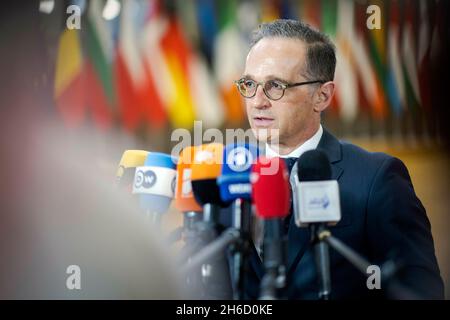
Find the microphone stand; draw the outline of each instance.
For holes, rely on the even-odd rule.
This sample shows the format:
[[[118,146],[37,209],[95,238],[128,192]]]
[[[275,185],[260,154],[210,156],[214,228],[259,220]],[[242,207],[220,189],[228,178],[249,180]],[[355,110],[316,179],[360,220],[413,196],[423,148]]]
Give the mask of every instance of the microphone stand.
[[[166,242],[171,245],[180,240],[184,237],[185,241],[185,245],[183,250],[191,247],[197,237],[196,224],[197,223],[202,220],[202,213],[194,211],[188,211],[184,212],[183,221],[183,226],[177,228],[171,231],[167,237]]]
[[[334,249],[361,272],[367,276],[367,269],[372,264],[365,259],[341,241],[333,236],[330,231],[326,229],[323,223],[313,231],[315,231],[316,238],[319,243],[325,243]],[[387,292],[393,299],[421,299],[418,295],[413,292],[394,279],[394,275],[398,270],[398,268],[393,261],[389,260],[380,267],[382,282],[387,283]],[[328,268],[328,280],[326,272],[325,275],[319,267],[319,274],[322,279],[320,280],[322,284],[326,281],[329,281],[329,258],[323,262],[324,271]],[[319,298],[321,293],[325,293],[326,286],[323,285],[319,294]],[[322,253],[328,257],[327,249]]]
[[[200,266],[201,273],[200,276],[202,281],[201,286],[203,299],[230,299],[233,293],[231,286],[231,282],[228,263],[224,253],[224,251],[228,246],[240,241],[241,234],[238,229],[230,228],[223,232],[217,239],[211,242],[198,251],[195,255],[188,259],[186,264],[181,270],[183,277],[189,279],[192,274],[197,275]],[[200,242],[203,244],[206,242]]]
[[[199,262],[203,262],[201,265],[201,276],[204,289],[204,298],[209,299],[219,298],[220,299],[229,299],[232,295],[230,272],[225,252],[221,251],[214,259],[202,258],[199,253],[204,253],[208,249],[210,245],[208,245],[201,250],[197,255],[193,257],[188,261],[188,265],[193,265]],[[214,204],[206,203],[203,208],[203,221],[197,222],[197,233],[204,244],[213,244],[215,239],[219,240],[218,235],[221,231],[221,227],[219,223],[220,207]],[[230,283],[230,287],[223,286]],[[226,246],[220,249],[226,249]]]
[[[187,211],[189,212],[185,212],[184,216],[183,225],[184,229],[188,231],[195,231],[195,224],[200,221],[202,220],[202,214],[201,212],[191,211]]]
[[[314,249],[315,255],[315,259],[316,267],[318,272],[319,284],[319,299],[324,300],[330,300],[331,288],[330,267],[329,254],[329,250],[328,243],[320,237],[327,232],[330,234],[323,223],[314,223],[310,225],[311,237],[311,241]]]
[[[285,268],[283,264],[282,231],[282,221],[279,219],[264,220],[264,225],[265,233],[263,247],[264,249],[263,258],[265,270],[265,274],[261,282],[260,289],[260,300],[274,300],[278,298],[276,293],[277,289],[284,287],[286,278],[285,273]]]
[[[182,269],[182,273],[187,273],[192,272],[196,268],[209,261],[218,255],[222,254],[222,251],[228,246],[240,240],[241,233],[234,228],[229,228],[223,232],[217,239],[201,249],[200,251],[188,260],[186,264]]]
[[[178,264],[186,264],[191,265],[191,261],[197,252],[203,248],[217,237],[217,230],[218,220],[220,212],[218,207],[211,204],[205,204],[202,212],[190,211],[184,212],[183,221],[183,226],[172,231],[168,238],[174,242],[180,239],[175,240],[176,236],[184,237],[185,243],[178,254],[177,261]],[[197,294],[199,292],[201,298],[205,298],[208,296],[206,283],[210,281],[208,279],[211,275],[212,268],[209,260],[207,264],[203,264],[197,265],[183,274],[186,283],[188,287],[188,292]]]
[[[203,219],[202,214],[201,212],[191,211],[186,211],[188,212],[184,212],[183,219],[183,226],[179,228],[177,228],[182,230],[180,237],[177,241],[180,240],[182,236],[184,236],[185,242],[185,248],[188,248],[192,246],[195,241],[197,237],[197,224]],[[176,232],[177,229],[172,232]]]
[[[234,203],[234,209],[233,224],[234,228],[240,231],[240,237],[237,242],[234,243],[233,252],[234,260],[233,258],[234,291],[233,295],[235,300],[245,300],[245,295],[246,283],[245,276],[248,272],[249,268],[248,263],[249,263],[248,256],[250,252],[251,240],[251,222],[252,220],[251,215],[252,211],[250,202],[244,199],[236,199]]]

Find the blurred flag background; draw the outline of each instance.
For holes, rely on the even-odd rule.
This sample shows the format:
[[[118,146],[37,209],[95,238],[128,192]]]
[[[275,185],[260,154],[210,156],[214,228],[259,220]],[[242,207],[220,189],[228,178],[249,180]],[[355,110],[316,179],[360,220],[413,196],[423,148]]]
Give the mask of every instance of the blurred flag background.
[[[392,0],[388,1],[340,0],[228,0],[196,0],[190,1],[164,0],[129,0],[61,1],[41,0],[40,4],[54,2],[52,12],[42,13],[44,21],[58,15],[63,19],[54,19],[55,25],[47,24],[47,28],[58,29],[57,20],[61,29],[56,49],[54,83],[55,112],[67,126],[77,127],[91,121],[100,130],[107,130],[113,127],[147,138],[142,132],[168,132],[174,128],[192,129],[194,120],[202,120],[204,126],[222,129],[247,126],[242,100],[232,83],[241,75],[248,47],[249,33],[261,22],[279,18],[300,19],[326,32],[336,43],[338,61],[336,75],[337,91],[332,107],[324,115],[324,124],[340,136],[382,137],[422,143],[438,142],[449,136],[444,116],[444,95],[442,91],[447,75],[439,71],[448,65],[448,27],[445,23],[448,13],[448,4],[441,0]],[[63,22],[68,16],[65,10],[70,3],[82,7],[81,30],[68,30]],[[366,22],[373,13],[366,10],[371,4],[380,7],[380,29],[369,30]]]

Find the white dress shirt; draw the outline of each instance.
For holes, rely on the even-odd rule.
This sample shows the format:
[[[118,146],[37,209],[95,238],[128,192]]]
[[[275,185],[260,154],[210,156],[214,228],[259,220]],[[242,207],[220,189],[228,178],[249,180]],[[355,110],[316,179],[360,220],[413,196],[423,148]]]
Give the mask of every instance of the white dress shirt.
[[[289,157],[299,158],[305,151],[316,149],[318,145],[323,134],[323,129],[321,125],[320,125],[318,130],[317,131],[313,136],[298,147],[290,153],[286,155],[279,155],[279,153],[274,150],[267,144],[266,145],[266,149],[265,153],[268,158],[278,157],[285,158],[291,158]]]

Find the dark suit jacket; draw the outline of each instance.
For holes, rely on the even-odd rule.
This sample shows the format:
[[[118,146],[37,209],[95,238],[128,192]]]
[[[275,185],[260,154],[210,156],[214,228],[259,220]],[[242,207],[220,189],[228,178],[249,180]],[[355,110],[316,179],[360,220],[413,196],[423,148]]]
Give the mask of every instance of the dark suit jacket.
[[[423,206],[414,191],[409,174],[404,164],[398,159],[382,153],[370,153],[352,144],[341,142],[325,130],[317,148],[327,153],[332,169],[332,178],[338,181],[340,189],[342,220],[335,226],[330,228],[332,234],[374,264],[381,265],[392,256],[401,261],[404,267],[396,278],[422,298],[444,299],[444,288],[435,254],[430,224]],[[287,233],[287,288],[280,293],[287,299],[317,299],[319,289],[315,269],[313,252],[309,243],[310,233],[307,228],[297,228],[292,214]],[[381,290],[368,290],[366,283],[367,278],[330,247],[330,261],[332,288],[331,299],[359,299],[371,297],[393,297],[387,295],[382,281]],[[247,276],[247,296],[251,299],[257,299],[259,294],[259,285],[264,272],[263,264],[253,247],[250,270]]]

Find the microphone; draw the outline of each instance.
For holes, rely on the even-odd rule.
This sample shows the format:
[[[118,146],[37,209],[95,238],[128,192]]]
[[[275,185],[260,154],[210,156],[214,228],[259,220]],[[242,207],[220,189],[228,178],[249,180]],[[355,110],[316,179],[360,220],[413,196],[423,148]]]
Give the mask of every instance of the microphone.
[[[184,228],[187,230],[192,230],[195,223],[202,219],[202,208],[196,200],[193,193],[192,182],[192,165],[195,153],[195,147],[190,146],[185,148],[181,151],[177,167],[177,179],[175,197],[175,205],[176,209],[184,213]]]
[[[211,143],[195,147],[193,162],[191,166],[192,174],[191,178],[193,191],[196,201],[204,207],[204,220],[216,226],[218,223],[219,207],[227,207],[229,203],[222,200],[220,196],[220,190],[217,184],[217,179],[221,174],[223,150],[224,148],[223,144],[215,143]]]
[[[273,158],[260,157],[254,165],[253,164],[251,177],[253,202],[256,209],[256,214],[263,216],[264,219],[278,218],[287,216],[289,212],[289,197],[290,199],[288,180],[288,175],[286,165],[282,159],[277,157]]]
[[[169,155],[157,152],[153,152],[148,154],[143,166],[136,167],[136,171],[133,186],[133,194],[139,194],[140,207],[150,216],[153,222],[159,224],[161,219],[161,215],[167,211],[174,196],[176,180],[176,167],[177,159]]]
[[[256,214],[264,220],[264,231],[265,233],[263,245],[263,261],[266,272],[261,282],[260,295],[260,299],[269,300],[277,299],[276,290],[285,286],[285,271],[282,221],[289,213],[289,206],[290,194],[288,182],[288,174],[286,166],[283,160],[279,158],[275,158],[269,159],[261,156],[252,168],[252,174],[251,178],[253,199],[256,210]]]
[[[331,180],[331,167],[327,155],[323,152],[319,150],[309,150],[302,154],[293,168],[290,181],[293,187],[295,224],[299,227],[307,226],[314,223],[323,223],[329,225],[333,225],[340,221],[341,217],[339,187],[336,180]]]
[[[330,263],[329,260],[329,248],[327,242],[322,241],[324,233],[330,233],[325,228],[326,225],[331,225],[337,223],[341,217],[339,197],[339,188],[336,180],[331,180],[331,168],[330,163],[326,154],[319,150],[309,150],[302,154],[297,162],[297,175],[294,175],[296,189],[294,195],[294,207],[295,223],[300,227],[309,226],[312,236],[312,242],[314,249],[320,287],[319,294],[319,299],[328,300],[331,294]]]
[[[372,264],[338,239],[333,236],[330,231],[326,229],[325,225],[334,225],[341,219],[341,215],[338,184],[336,180],[331,180],[331,168],[328,158],[325,153],[319,150],[311,150],[304,153],[298,160],[293,169],[295,174],[291,176],[291,182],[296,188],[294,195],[294,207],[297,201],[297,208],[294,212],[296,225],[300,227],[309,226],[313,237],[312,242],[314,246],[320,286],[319,298],[328,300],[331,293],[331,286],[328,245],[332,247],[361,272],[367,276],[367,268]],[[395,298],[419,299],[418,295],[402,285],[394,279],[394,275],[397,271],[397,267],[393,261],[388,260],[382,267],[381,272],[382,280],[386,282],[388,292]]]
[[[191,260],[193,255],[201,249],[204,245],[202,238],[199,232],[199,225],[202,221],[203,216],[202,209],[194,197],[191,178],[192,178],[192,165],[195,154],[195,146],[190,146],[183,149],[180,154],[177,169],[177,179],[175,197],[175,205],[176,209],[183,213],[183,226],[180,228],[184,239],[184,245],[181,249],[178,261],[181,264]],[[205,290],[203,287],[201,271],[197,265],[188,272],[184,273],[184,280],[190,292],[200,293]]]
[[[240,232],[240,241],[236,243],[234,247],[233,266],[234,292],[235,299],[240,300],[244,299],[245,287],[245,275],[248,271],[248,255],[250,251],[251,241],[251,230],[252,218],[251,201],[252,187],[250,181],[251,167],[255,163],[259,153],[258,149],[255,145],[240,143],[227,145],[223,152],[223,164],[221,174],[217,180],[220,190],[221,199],[225,202],[234,201],[233,214],[233,227]]]
[[[176,209],[182,212],[198,212],[202,210],[202,208],[196,200],[193,193],[192,183],[191,178],[192,180],[192,165],[195,153],[195,147],[190,146],[185,148],[181,151],[177,167],[177,179],[176,188],[175,205]]]
[[[140,150],[125,150],[118,165],[118,169],[116,173],[116,183],[119,187],[129,189],[131,194],[132,186],[135,174],[135,168],[144,164],[146,158],[149,153],[148,151]]]
[[[190,256],[199,244],[194,242],[197,240],[196,224],[201,221],[203,216],[202,212],[202,208],[195,199],[193,192],[191,179],[192,175],[191,165],[192,165],[195,153],[195,147],[191,146],[183,149],[180,154],[177,169],[177,177],[175,197],[175,208],[183,213],[183,227],[181,227],[185,240],[186,245],[182,251],[185,256],[183,260]]]
[[[257,146],[249,144],[240,143],[236,144],[230,144],[225,147],[223,154],[223,164],[221,174],[217,181],[217,182],[220,187],[220,193],[221,199],[225,202],[233,201],[237,199],[242,199],[251,200],[251,185],[250,180],[251,166],[255,163],[260,152],[257,147]]]
[[[220,175],[222,167],[222,161],[224,146],[218,143],[212,143],[194,147],[194,153],[193,162],[191,166],[191,179],[194,196],[197,202],[203,206],[203,221],[197,224],[199,240],[205,244],[209,244],[214,241],[224,228],[219,223],[220,207],[227,207],[229,203],[222,200],[220,196],[220,190],[217,184],[217,179]],[[209,248],[205,247],[196,256],[192,258],[192,261],[203,261],[201,268],[203,280],[205,287],[204,296],[225,299],[231,297],[231,282],[226,254],[226,252],[220,251],[213,251],[215,255],[214,259],[210,259],[209,255],[203,256],[202,253]],[[202,257],[208,257],[208,260],[202,260]],[[197,262],[189,265],[194,267]]]

